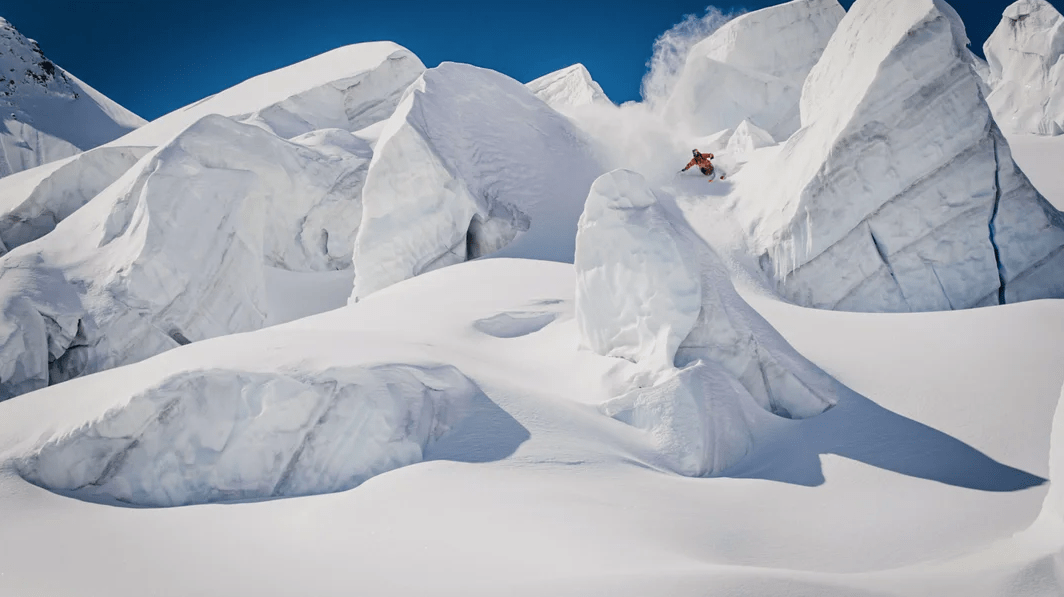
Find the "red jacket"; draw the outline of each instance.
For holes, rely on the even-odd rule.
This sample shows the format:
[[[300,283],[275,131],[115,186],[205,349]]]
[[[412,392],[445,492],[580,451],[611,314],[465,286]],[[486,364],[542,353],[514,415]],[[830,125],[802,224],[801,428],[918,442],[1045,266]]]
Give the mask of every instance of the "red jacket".
[[[708,170],[712,170],[713,166],[710,160],[713,154],[699,154],[693,158],[682,171],[686,171],[692,167],[697,166],[702,169]]]

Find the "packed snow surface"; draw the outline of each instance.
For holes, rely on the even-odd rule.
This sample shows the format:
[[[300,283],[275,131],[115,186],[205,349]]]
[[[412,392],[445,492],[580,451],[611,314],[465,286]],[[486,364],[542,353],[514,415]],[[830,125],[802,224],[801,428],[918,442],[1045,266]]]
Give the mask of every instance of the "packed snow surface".
[[[593,80],[585,66],[581,64],[577,64],[545,75],[526,84],[529,90],[548,104],[558,109],[594,104],[608,104],[612,103],[606,95],[599,84]]]
[[[846,15],[805,84],[801,101],[802,129],[777,150],[750,161],[738,177],[735,210],[750,236],[751,248],[784,296],[801,304],[823,308],[864,311],[920,311],[954,309],[1064,295],[1064,217],[1039,194],[1012,161],[1009,146],[992,119],[969,61],[963,25],[951,7],[937,0],[900,0],[890,3],[858,0]]]
[[[145,121],[114,102],[46,58],[37,43],[23,36],[7,21],[0,18],[0,138],[0,176],[5,176],[74,155],[113,140],[142,125]]]
[[[1006,8],[999,24],[983,46],[988,65],[987,82],[991,89],[987,99],[997,122],[1007,133],[1031,133],[1045,135],[1060,135],[1064,130],[1064,17],[1046,0],[1019,0]]]
[[[582,131],[515,80],[496,72],[468,65],[445,63],[424,73],[409,89],[378,139],[362,193],[362,219],[355,245],[355,287],[352,298],[357,300],[392,284],[435,269],[491,253],[572,262],[576,224],[587,189],[601,170]]]
[[[785,139],[799,127],[799,100],[804,79],[816,63],[845,12],[837,0],[794,0],[746,14],[731,20],[691,49],[684,67],[663,108],[665,119],[695,136],[707,135],[728,128],[734,128],[747,119],[776,138]]]
[[[5,562],[0,592],[66,594],[87,588],[114,596],[143,595],[144,587],[164,585],[176,595],[222,591],[232,594],[342,594],[355,582],[370,594],[534,595],[646,595],[666,588],[669,595],[704,595],[707,585],[727,594],[810,595],[1013,595],[1011,580],[1024,573],[1056,591],[1052,569],[1023,571],[1046,552],[966,565],[962,559],[1028,527],[1039,513],[1046,494],[1050,426],[1064,380],[1064,310],[1057,300],[951,313],[866,315],[802,309],[770,298],[749,298],[794,347],[852,388],[829,412],[791,421],[759,410],[750,453],[712,479],[677,476],[643,431],[607,416],[600,410],[628,380],[634,364],[579,349],[573,265],[491,258],[449,267],[397,284],[340,310],[264,330],[198,342],[135,364],[44,389],[0,404],[0,561]],[[54,450],[102,434],[121,419],[147,421],[151,446],[192,457],[150,461],[195,475],[166,477],[184,488],[190,479],[208,480],[191,463],[212,458],[221,434],[235,421],[229,452],[271,425],[273,409],[319,400],[303,380],[341,379],[330,372],[402,368],[414,373],[452,366],[480,388],[450,431],[424,446],[421,461],[377,475],[350,491],[317,496],[176,508],[124,508],[96,503],[114,496],[85,488],[51,494],[24,480],[47,451],[100,465],[89,450]],[[476,322],[529,319],[535,311],[544,315],[522,335],[484,333]],[[245,395],[225,384],[209,394],[200,391],[232,374],[248,380],[274,379],[275,395],[250,382]],[[150,452],[134,450],[107,487],[116,491]],[[285,434],[272,434],[264,450],[242,452],[253,464],[287,442]],[[261,422],[227,409],[261,399],[266,406]],[[175,407],[157,423],[162,387],[174,390]],[[682,389],[717,388],[705,377],[684,381]],[[373,403],[390,411],[392,388]],[[343,441],[370,441],[353,429]],[[727,393],[699,394],[712,405]],[[331,490],[324,474],[315,490]],[[231,413],[202,419],[197,412]],[[179,378],[190,386],[166,386]]]

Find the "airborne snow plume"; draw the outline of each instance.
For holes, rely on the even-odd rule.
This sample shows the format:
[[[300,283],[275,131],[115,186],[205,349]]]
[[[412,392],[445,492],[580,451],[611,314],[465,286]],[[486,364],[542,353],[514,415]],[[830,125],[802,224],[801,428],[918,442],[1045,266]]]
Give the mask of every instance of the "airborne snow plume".
[[[708,6],[702,16],[691,14],[685,15],[682,20],[657,38],[654,43],[652,56],[647,63],[648,71],[641,82],[641,93],[643,100],[653,106],[666,99],[669,95],[684,66],[691,48],[714,32],[730,20],[743,13],[742,11],[725,13],[713,6]]]

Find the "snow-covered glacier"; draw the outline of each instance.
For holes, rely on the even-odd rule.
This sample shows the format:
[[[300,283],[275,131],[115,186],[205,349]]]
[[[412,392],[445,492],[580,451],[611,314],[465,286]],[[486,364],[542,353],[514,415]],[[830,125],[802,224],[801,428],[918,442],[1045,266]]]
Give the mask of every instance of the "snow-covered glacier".
[[[131,396],[121,396],[113,407],[79,426],[58,429],[25,451],[18,464],[23,477],[41,486],[91,500],[111,500],[143,506],[163,507],[212,502],[318,494],[349,489],[380,473],[420,462],[426,449],[461,420],[479,388],[453,366],[378,365],[280,373],[265,373],[224,369],[182,372],[165,377]]]
[[[287,141],[259,128],[220,116],[206,116],[140,160],[135,167],[56,227],[56,231],[0,257],[0,399],[73,377],[133,362],[187,342],[263,327],[266,315],[263,276],[264,264],[290,264],[325,258],[322,238],[303,229],[315,208],[326,204],[351,171],[352,147],[343,144],[351,135],[343,130],[331,135],[340,139],[330,145],[322,139],[304,139],[305,145]],[[317,150],[324,145],[331,147],[331,154]]]
[[[576,64],[548,74],[525,84],[535,95],[556,109],[562,109],[587,105],[612,103],[597,82],[593,80],[587,68],[582,64]]]
[[[362,193],[362,219],[356,239],[354,258],[356,277],[353,301],[412,276],[488,254],[566,261],[572,261],[576,224],[584,195],[601,169],[583,133],[519,82],[496,72],[464,64],[446,63],[427,71],[408,89],[394,115],[386,123],[377,142]]]
[[[68,157],[111,141],[143,125],[145,121],[111,100],[46,58],[36,42],[25,37],[7,21],[0,17],[0,109],[3,113],[0,119],[0,176],[5,176]]]
[[[214,95],[163,116],[110,144],[117,146],[159,146],[205,115],[218,114],[259,126],[283,138],[290,138],[320,129],[337,128],[356,131],[386,118],[391,114],[405,88],[420,76],[425,67],[413,53],[393,42],[368,42],[341,47],[292,65],[254,77]]]
[[[778,139],[785,139],[799,127],[799,100],[805,78],[819,58],[845,12],[837,0],[794,0],[789,2],[748,13],[730,21],[691,49],[679,78],[662,108],[664,117],[693,136],[700,136],[735,127],[746,119]]]
[[[74,156],[0,178],[0,254],[41,237],[53,230],[57,223],[67,217],[116,180],[151,150],[145,147],[100,147]]]
[[[719,472],[745,455],[752,444],[752,430],[770,413],[801,419],[818,414],[836,403],[840,385],[794,351],[737,293],[720,258],[684,224],[673,221],[641,174],[617,169],[598,178],[590,190],[577,234],[576,268],[576,316],[582,343],[594,352],[635,362],[643,370],[632,379],[632,388],[606,403],[602,409],[612,416],[649,432],[674,469],[686,475],[701,475]]]
[[[1042,198],[1012,160],[1008,144],[991,117],[971,62],[964,27],[954,10],[941,0],[856,1],[805,82],[801,100],[802,128],[780,148],[751,161],[737,177],[735,211],[764,270],[786,298],[806,306],[855,311],[921,311],[954,309],[1064,295],[1064,216]]]
[[[992,90],[986,98],[1000,127],[1007,133],[1030,133],[1044,135],[1058,135],[1064,133],[1064,17],[1046,0],[1019,0],[1006,8],[998,26],[984,44],[983,49],[988,65],[987,82]]]
[[[1064,525],[1064,389],[1062,387],[1060,401],[1055,412],[1050,440],[1050,452],[1049,457],[1050,471],[1049,475],[1050,487],[1043,509],[1043,514],[1056,520],[1058,524]]]

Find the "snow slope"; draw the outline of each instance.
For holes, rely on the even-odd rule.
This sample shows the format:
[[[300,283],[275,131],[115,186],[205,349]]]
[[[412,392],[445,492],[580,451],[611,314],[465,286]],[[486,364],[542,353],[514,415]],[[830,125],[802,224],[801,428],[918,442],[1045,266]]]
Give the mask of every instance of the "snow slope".
[[[993,122],[968,59],[964,29],[952,8],[938,0],[901,0],[889,3],[858,0],[847,14],[805,84],[801,102],[803,128],[776,151],[751,161],[736,179],[738,200],[735,211],[750,237],[751,249],[783,295],[801,304],[823,308],[866,311],[918,311],[952,309],[1064,295],[1064,216],[1041,197],[1013,162],[1007,142]]]
[[[0,125],[0,177],[74,155],[113,140],[145,124],[144,120],[118,105],[46,58],[35,41],[26,38],[7,21],[0,18]]]
[[[599,84],[592,79],[590,74],[583,64],[575,64],[560,70],[549,73],[526,84],[526,87],[538,97],[556,109],[561,109],[593,104],[608,104],[612,103],[606,95]]]
[[[1018,0],[1005,9],[1001,21],[983,47],[989,66],[987,81],[992,90],[987,99],[997,122],[1008,133],[1031,133],[1045,135],[1060,135],[1064,130],[1064,18],[1050,3],[1043,0]]]
[[[690,50],[684,67],[663,108],[665,118],[695,137],[738,126],[745,119],[782,140],[799,128],[798,104],[805,78],[819,58],[845,11],[836,0],[793,0],[782,4],[747,13],[729,22]]]
[[[445,63],[428,71],[409,89],[379,137],[362,194],[363,212],[354,251],[356,278],[352,299],[357,300],[390,285],[425,272],[490,253],[572,262],[576,223],[591,181],[602,171],[585,137],[570,121],[538,99],[526,87],[505,75],[468,65]]]
[[[0,593],[142,595],[146,586],[166,586],[166,594],[344,594],[354,583],[370,594],[519,595],[704,595],[708,586],[721,595],[1012,595],[977,565],[946,566],[1028,527],[1046,496],[1050,420],[1064,382],[1064,311],[1059,300],[950,313],[877,315],[814,311],[759,297],[749,298],[799,351],[864,395],[848,394],[825,414],[797,422],[774,417],[747,457],[720,477],[688,478],[672,474],[639,432],[598,412],[616,383],[627,378],[628,362],[579,350],[572,265],[503,259],[459,264],[389,287],[352,306],[283,326],[196,343],[144,361],[0,403],[0,520],[6,539],[0,546]],[[164,412],[146,391],[179,374],[206,384],[225,369],[256,376],[317,375],[342,368],[434,367],[453,366],[480,388],[463,419],[423,451],[423,461],[373,477],[352,490],[328,495],[176,508],[125,508],[81,501],[91,489],[50,493],[23,479],[46,445],[76,429],[98,429],[134,404],[152,407],[138,417]],[[147,429],[195,430],[201,435],[155,435],[192,460],[150,463],[194,474],[171,477],[183,484],[198,476],[196,462],[210,462],[218,435],[235,419],[222,415],[216,427],[191,417],[201,393],[175,395],[183,406]],[[241,444],[257,438],[260,450],[240,452],[244,463],[288,439],[240,433]],[[293,382],[275,395],[298,405],[304,386]],[[138,454],[119,469],[124,477],[150,462]],[[998,564],[1014,575],[1033,560]],[[234,395],[218,398],[218,408],[244,403]]]

